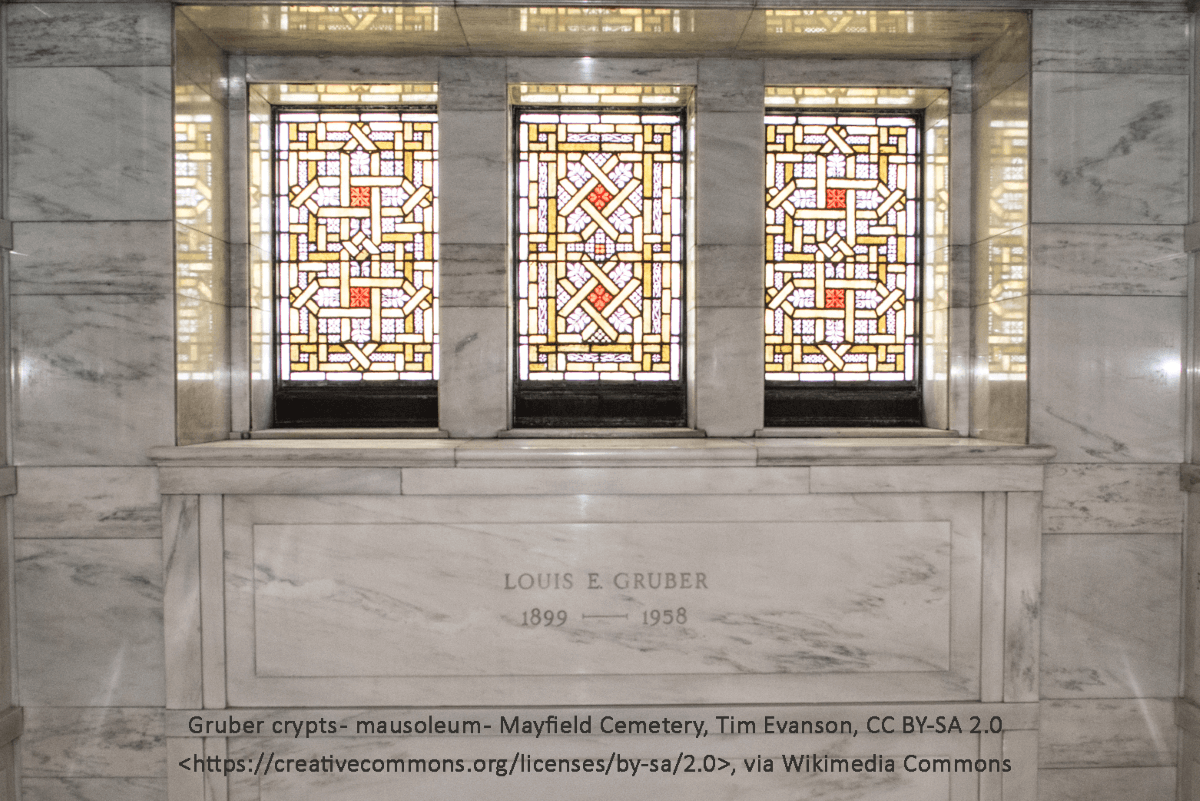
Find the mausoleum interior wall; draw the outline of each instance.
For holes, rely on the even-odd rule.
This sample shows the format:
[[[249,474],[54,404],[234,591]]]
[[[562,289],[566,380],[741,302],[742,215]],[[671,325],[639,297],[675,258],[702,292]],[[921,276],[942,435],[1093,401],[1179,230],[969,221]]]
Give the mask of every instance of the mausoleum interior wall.
[[[8,217],[16,225],[10,284],[14,400],[12,450],[20,491],[12,497],[17,701],[25,710],[25,733],[18,742],[22,798],[165,799],[168,781],[161,495],[151,450],[181,442],[210,440],[240,427],[230,397],[238,348],[253,323],[219,271],[176,283],[174,237],[179,232],[234,273],[250,256],[219,208],[209,227],[175,221],[172,193],[172,87],[184,75],[216,120],[229,108],[223,52],[197,38],[208,72],[172,71],[185,40],[174,41],[169,4],[88,2],[7,5]],[[1183,365],[1188,277],[1183,240],[1187,211],[1191,48],[1191,17],[1162,3],[1103,10],[1062,5],[1032,12],[1029,56],[997,52],[975,59],[969,126],[978,189],[990,123],[1025,92],[1029,98],[1029,224],[975,222],[952,241],[960,265],[975,262],[977,283],[950,306],[947,327],[974,344],[962,369],[979,380],[1002,362],[989,351],[1000,334],[1028,341],[1028,378],[961,390],[971,433],[1058,449],[1043,475],[1039,799],[1174,799],[1178,748],[1172,700],[1178,695],[1184,499],[1178,469],[1185,458]],[[448,385],[483,386],[481,413],[459,414],[459,435],[490,434],[505,426],[506,378],[480,356],[471,374],[445,376]],[[176,327],[190,315],[211,325],[213,370],[189,392],[176,389]],[[473,239],[445,243],[448,269],[472,270],[506,242],[501,213]],[[504,299],[447,304],[444,325],[466,324],[504,340]],[[703,311],[732,332],[748,318],[744,302]],[[609,472],[593,480],[620,505],[622,479]],[[496,116],[471,102],[446,114]],[[729,376],[713,375],[706,392],[720,395]],[[175,519],[200,510],[167,504]],[[715,408],[736,430],[748,425]],[[1026,328],[990,328],[1008,319]],[[748,246],[736,237],[715,247]]]

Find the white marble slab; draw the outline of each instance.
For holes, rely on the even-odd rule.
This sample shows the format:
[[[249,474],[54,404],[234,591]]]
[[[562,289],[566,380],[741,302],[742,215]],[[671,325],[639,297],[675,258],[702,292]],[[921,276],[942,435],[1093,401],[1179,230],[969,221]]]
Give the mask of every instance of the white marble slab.
[[[148,448],[173,442],[171,300],[167,296],[103,296],[19,296],[13,299],[14,329],[16,461],[21,464],[127,465],[146,464]]]
[[[38,467],[20,467],[20,493],[14,500],[15,537],[22,538],[156,538],[161,537],[160,497],[156,470],[150,467]]]
[[[455,306],[468,307],[496,307],[507,308],[511,290],[508,273],[508,247],[500,244],[442,244],[439,253],[439,303],[442,308]]]
[[[259,677],[594,675],[928,672],[946,670],[949,662],[950,528],[947,522],[880,523],[742,524],[733,532],[727,524],[653,524],[473,526],[414,525],[257,525],[253,528],[255,663]],[[543,609],[556,609],[562,623],[540,624]],[[686,617],[684,624],[655,622],[668,612]]]
[[[162,778],[25,778],[21,783],[22,798],[26,801],[160,801],[166,797],[166,780]]]
[[[815,493],[868,492],[979,492],[1041,491],[1043,467],[1033,465],[971,465],[931,466],[916,465],[898,466],[838,466],[814,465],[811,469],[810,491]]]
[[[169,67],[71,67],[67,68],[17,68],[8,70],[10,215],[16,220],[60,220],[83,219],[110,220],[171,220],[171,72]]]
[[[407,495],[626,495],[631,494],[672,495],[747,494],[754,495],[807,493],[809,468],[765,468],[743,467],[708,468],[687,467],[615,468],[530,468],[521,469],[477,468],[469,470],[425,468],[404,468],[403,473],[403,492]]]
[[[769,86],[789,85],[934,87],[948,87],[951,83],[951,62],[936,60],[897,60],[862,58],[831,60],[782,59],[765,59],[765,84]]]
[[[1036,294],[1129,295],[1185,295],[1187,288],[1187,255],[1184,248],[1182,226],[1056,224],[1036,224],[1031,227],[1031,258],[1036,267],[1031,276],[1031,291]]]
[[[433,56],[423,56],[407,54],[391,55],[340,55],[330,54],[305,56],[280,54],[276,55],[247,55],[246,60],[247,78],[248,82],[305,83],[340,81],[368,83],[437,83],[440,58]]]
[[[23,778],[53,777],[114,778],[144,777],[161,778],[167,774],[162,709],[139,707],[130,708],[26,707],[26,731],[19,741]]]
[[[1188,81],[1187,76],[1041,72],[1033,74],[1032,167],[1031,171],[1032,217],[1033,222],[1134,223],[1185,224],[1187,177],[1178,167],[1188,159],[1187,133]]]
[[[448,357],[442,359],[442,369],[439,381],[439,426],[455,437],[492,437],[509,426],[509,392],[510,372],[507,349],[510,331],[507,310],[503,308],[449,308],[440,309],[440,346]]]
[[[1029,299],[1025,297],[1018,297],[974,308],[971,315],[973,368],[971,374],[972,390],[970,398],[970,436],[1014,443],[1057,444],[1029,436]]]
[[[1127,801],[1132,798],[1141,801],[1176,801],[1176,769],[1172,767],[1141,767],[1137,768],[1088,768],[1041,770],[1038,775],[1038,801]]]
[[[1042,698],[1124,698],[1140,696],[1167,697],[1176,692],[1179,682],[1179,655],[1181,534],[1151,534],[1143,535],[1050,535],[1043,539]],[[1113,592],[1117,586],[1127,588],[1122,592]]]
[[[764,86],[764,67],[762,61],[709,58],[699,60],[697,74],[696,104],[698,113],[702,114],[714,112],[747,112],[761,114],[763,106]]]
[[[1058,449],[1057,461],[1069,463],[1100,462],[1165,463],[1182,461],[1181,371],[1183,316],[1182,300],[1177,298],[1036,296],[1031,299],[1031,370],[1036,379],[1030,386],[1030,440],[1053,445]]]
[[[164,703],[161,543],[153,540],[18,540],[14,546],[15,558],[17,673],[22,701],[26,706],[48,705],[93,706],[155,706]]]
[[[1116,10],[1035,9],[1033,15],[1033,38],[1032,61],[1034,69],[1042,71],[1132,73],[1164,73],[1185,75],[1189,72],[1190,53],[1189,30],[1190,16],[1184,13],[1151,13]]]
[[[166,294],[173,290],[172,229],[169,222],[29,222],[14,225],[14,251],[9,257],[11,288],[13,295],[34,294]]]
[[[946,495],[896,497],[806,496],[688,498],[689,523],[658,496],[520,499],[499,497],[370,499],[225,499],[226,597],[230,704],[243,705],[315,702],[346,704],[477,699],[479,703],[519,703],[521,698],[634,702],[643,699],[667,702],[861,699],[864,691],[881,700],[978,696],[979,498]],[[914,563],[883,561],[910,578],[870,592],[871,606],[894,604],[909,591],[930,591],[948,575],[950,596],[921,607],[905,605],[904,619],[921,622],[922,634],[904,638],[923,655],[875,654],[877,636],[864,633],[841,648],[836,630],[859,623],[853,600],[860,581],[872,582],[874,546],[843,547],[863,535],[875,542],[930,536],[945,525],[954,541],[948,568],[934,566],[940,546],[916,548]],[[752,631],[740,636],[752,642],[723,657],[697,661],[694,647],[721,635],[705,629],[776,617],[754,611],[760,601],[777,605],[782,597],[804,599],[801,627],[786,638],[834,648],[833,659],[794,665]],[[615,563],[661,564],[668,553],[679,559],[714,559],[726,567],[673,572],[706,572],[714,601],[661,599],[648,589],[587,590],[594,571],[601,587],[610,588],[617,572],[639,572]],[[573,590],[529,591],[539,608],[568,608],[568,622],[554,631],[516,626],[518,641],[498,636],[489,616],[499,612],[510,625],[525,603],[505,601],[504,572],[518,588],[523,574],[573,572]],[[821,546],[797,548],[794,558],[811,567],[833,558],[825,574],[858,564],[841,583],[798,582],[781,593],[771,572],[745,543],[780,536],[812,538]],[[705,626],[648,635],[639,623],[631,635],[619,632],[626,620],[584,620],[576,614],[604,614],[558,598],[595,592],[622,614],[683,606]],[[511,649],[527,635],[543,636],[538,659],[521,661]],[[786,525],[716,523],[719,518],[746,520],[751,505]],[[636,686],[587,665],[616,665],[610,672],[644,674]],[[647,659],[636,644],[645,637],[659,657],[635,669],[625,663]],[[667,669],[692,673],[686,684],[648,674]],[[899,659],[917,659],[905,672],[871,672]],[[947,666],[920,643],[945,642],[949,657]],[[378,638],[379,625],[404,627],[404,639]],[[848,604],[829,630],[821,611]],[[484,660],[466,656],[479,643],[492,643]],[[317,635],[338,646],[299,647]],[[619,628],[610,638],[590,632],[592,626]],[[690,647],[676,651],[671,638],[686,636]],[[862,609],[864,625],[877,626],[877,615]],[[948,627],[927,620],[948,610]],[[387,555],[404,551],[406,560],[392,565]],[[405,569],[431,560],[444,567]],[[701,549],[688,545],[698,537],[712,544]],[[549,531],[526,549],[521,543]],[[370,646],[357,642],[372,631]],[[773,543],[771,554],[787,552]]]
[[[588,84],[619,84],[630,85],[659,84],[692,86],[697,83],[697,61],[692,59],[646,58],[541,58],[513,57],[507,59],[507,79],[509,83]]]
[[[201,707],[202,703],[202,671],[200,557],[200,516],[198,499],[194,496],[168,496],[163,500],[162,576],[165,642],[166,706],[173,709]]]
[[[167,66],[171,65],[172,22],[171,7],[156,3],[123,3],[114,6],[89,3],[56,3],[45,9],[32,5],[21,5],[12,9],[7,18],[7,57],[9,67],[138,66]]]
[[[740,244],[733,245],[715,244],[703,244],[696,247],[695,269],[695,301],[697,306],[724,307],[750,307],[762,309],[764,301],[763,268],[764,250],[761,241],[758,245]]]
[[[230,309],[222,303],[212,302],[178,294],[176,298],[176,324],[178,332],[176,355],[175,415],[176,441],[182,445],[229,439],[231,417],[229,387],[230,381],[230,366],[227,359],[228,353]]]
[[[1142,767],[1164,767],[1175,765],[1177,733],[1170,699],[1135,698],[1100,700],[1048,700],[1042,702],[1038,757],[1041,768]]]
[[[734,308],[701,307],[694,310],[694,339],[697,352],[704,354],[693,368],[694,425],[713,437],[749,437],[764,426],[762,395],[763,355],[763,314],[761,306]]]
[[[395,495],[401,493],[401,473],[399,469],[388,467],[273,467],[195,467],[185,468],[163,467],[159,468],[161,489],[164,494],[256,494],[287,495],[325,493],[384,495]]]
[[[699,117],[695,129],[695,156],[697,168],[697,214],[696,233],[698,245],[719,244],[762,245],[764,239],[762,219],[763,186],[757,179],[763,172],[765,141],[762,112],[712,112]]]
[[[1184,493],[1179,489],[1179,465],[1103,464],[1080,465],[1055,464],[1046,466],[1046,481],[1043,499],[1043,523],[1045,533],[1178,533],[1183,527]]]
[[[507,244],[509,224],[506,199],[508,190],[508,120],[505,111],[443,110],[439,113],[439,183],[439,233],[441,244]]]
[[[1025,76],[978,108],[970,118],[968,130],[972,137],[970,168],[974,178],[971,209],[975,224],[969,241],[980,242],[1025,225],[1030,221],[1030,127],[1038,123],[1031,121],[1030,92],[1030,79]],[[965,115],[955,114],[952,121],[960,124],[952,133],[952,151],[964,142],[959,133]],[[955,188],[962,189],[957,183],[964,171],[959,167],[952,176]],[[951,244],[965,244],[955,235]],[[1059,110],[1047,110],[1047,115],[1052,115]]]
[[[439,104],[441,111],[501,112],[507,109],[506,61],[502,58],[479,58],[447,57],[440,60],[438,75]]]

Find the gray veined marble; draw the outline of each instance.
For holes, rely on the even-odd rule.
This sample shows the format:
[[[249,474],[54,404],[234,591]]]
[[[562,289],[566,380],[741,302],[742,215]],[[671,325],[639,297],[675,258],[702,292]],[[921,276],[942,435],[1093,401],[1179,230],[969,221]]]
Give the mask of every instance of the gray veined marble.
[[[8,71],[10,215],[16,220],[167,220],[171,218],[172,169],[171,76],[170,67],[65,67],[57,68],[15,68]]]
[[[122,3],[118,5],[87,3],[53,3],[44,8],[35,4],[19,5],[9,11],[7,19],[8,66],[13,67],[127,66],[167,66],[171,65],[172,25],[172,9],[168,5],[156,3]]]
[[[14,251],[10,257],[12,294],[167,294],[173,290],[172,226],[168,221],[155,222],[38,222],[16,223],[14,227]]]
[[[173,443],[171,302],[169,296],[100,296],[19,296],[13,300],[17,406],[15,415],[16,457],[19,464],[128,465],[147,464],[147,452],[152,446]]]
[[[1149,295],[1185,295],[1187,288],[1187,254],[1184,247],[1182,226],[1074,224],[1035,224],[1030,227],[1031,260],[1036,267],[1031,274],[1031,292],[1037,294],[1119,295],[1124,296]]]
[[[164,703],[162,579],[161,544],[155,540],[19,540],[15,547],[18,673],[22,702],[28,706],[158,706]]]
[[[25,707],[25,733],[19,741],[24,777],[141,777],[161,778],[167,773],[163,710],[143,707],[80,708],[76,707]]]
[[[1172,767],[1137,767],[1133,768],[1082,768],[1041,770],[1038,776],[1038,801],[1126,801],[1131,798],[1140,801],[1176,801],[1176,769]]]
[[[1034,70],[1045,71],[1129,73],[1147,74],[1160,73],[1183,75],[1188,74],[1190,57],[1189,34],[1189,17],[1182,13],[1139,13],[1121,10],[1039,9],[1034,11],[1032,62]]]
[[[23,538],[159,538],[162,534],[157,471],[150,467],[27,467],[20,468],[20,494],[13,500],[16,537]]]
[[[1177,732],[1171,698],[1127,698],[1092,700],[1049,700],[1041,702],[1038,759],[1041,768],[1170,766],[1175,764]]]
[[[1045,489],[1043,499],[1043,530],[1047,533],[1118,534],[1135,533],[1177,533],[1183,529],[1184,494],[1180,489],[1178,464],[1056,464],[1045,467]]]
[[[22,781],[22,798],[26,801],[159,801],[166,797],[167,783],[164,778],[27,778]]]
[[[1180,166],[1187,163],[1188,77],[1181,75],[1149,75],[1037,72],[1033,73],[1031,197],[1033,222],[1130,223],[1184,224],[1187,220],[1187,171]]]

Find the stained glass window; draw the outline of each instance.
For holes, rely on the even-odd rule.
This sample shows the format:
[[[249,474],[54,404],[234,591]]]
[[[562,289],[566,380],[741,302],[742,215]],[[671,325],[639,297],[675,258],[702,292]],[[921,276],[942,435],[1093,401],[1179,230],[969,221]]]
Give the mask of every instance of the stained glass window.
[[[433,380],[438,376],[437,275],[437,116],[432,110],[284,109],[276,113],[275,193],[279,379],[294,382]]]
[[[682,223],[684,151],[682,113],[644,110],[568,111],[538,109],[517,112],[517,297],[518,379],[530,381],[678,381],[681,377],[681,311],[684,244]]]
[[[911,382],[915,380],[920,220],[921,123],[918,116],[769,114],[766,118],[766,251],[765,368],[767,381],[832,382]]]

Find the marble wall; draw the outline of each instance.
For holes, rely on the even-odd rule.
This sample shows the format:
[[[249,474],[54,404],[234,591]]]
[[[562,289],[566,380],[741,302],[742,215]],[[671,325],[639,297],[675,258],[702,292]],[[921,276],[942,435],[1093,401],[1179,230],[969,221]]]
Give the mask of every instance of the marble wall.
[[[244,307],[211,265],[237,264],[239,243],[225,227],[219,169],[205,188],[173,201],[172,86],[183,80],[190,105],[175,112],[210,117],[209,154],[220,155],[224,101],[219,52],[200,35],[179,35],[172,78],[172,8],[160,3],[48,2],[4,6],[8,173],[5,217],[16,223],[5,298],[13,364],[12,461],[18,466],[20,492],[11,499],[17,701],[25,707],[25,734],[19,742],[22,797],[39,801],[166,798],[166,770],[163,548],[158,474],[146,456],[152,447],[174,444],[177,410],[185,442],[248,426],[229,405],[230,309]],[[1178,466],[1185,458],[1183,360],[1188,275],[1183,236],[1188,214],[1189,85],[1191,17],[1166,2],[1127,3],[1124,10],[1075,11],[1066,2],[1032,12],[1030,54],[999,49],[958,68],[974,92],[956,97],[950,114],[974,113],[973,127],[954,125],[957,146],[973,152],[976,181],[997,203],[951,239],[951,264],[988,266],[946,315],[951,336],[971,339],[974,374],[989,378],[965,420],[974,433],[1055,446],[1059,454],[1045,470],[1042,561],[1043,593],[1039,799],[1174,799],[1176,775],[1196,776],[1194,741],[1186,764],[1177,761],[1173,698],[1177,696],[1183,508]],[[445,386],[483,387],[470,409],[446,404],[447,427],[464,436],[489,435],[505,426],[504,369],[480,354],[480,332],[503,340],[507,325],[502,295],[476,292],[444,299],[444,343],[460,351],[468,372],[444,375]],[[469,176],[456,206],[470,221],[442,243],[445,270],[494,278],[504,253],[503,212],[471,207]],[[738,88],[768,80],[743,64],[744,73],[694,78],[718,123],[699,133],[703,146],[748,169],[754,155],[731,148],[728,133],[755,115]],[[721,293],[695,302],[706,329],[729,334],[732,363],[752,340],[748,299]],[[713,225],[696,262],[755,265],[762,238],[745,227]],[[712,399],[712,433],[753,431],[754,416],[723,407],[726,386],[750,379],[728,369],[695,376],[698,392]],[[444,113],[482,121],[503,113],[503,94],[469,92],[446,73]],[[185,323],[201,354],[228,354],[188,372],[191,389],[177,391],[176,327]],[[193,282],[175,284],[175,237],[197,255]],[[467,144],[484,164],[503,158],[504,143],[480,135]],[[455,64],[474,85],[495,66],[488,58]],[[1028,206],[1013,206],[1009,184],[1029,183]],[[1031,109],[1024,154],[1019,143],[1020,108]],[[1027,373],[1010,358],[1028,348]],[[0,755],[0,775],[11,777],[13,764]]]
[[[1175,798],[1175,736],[1170,699],[1178,693],[1183,496],[1179,490],[1178,465],[1184,458],[1182,359],[1188,263],[1183,252],[1183,226],[1188,220],[1188,136],[1190,19],[1183,13],[1142,14],[1061,9],[1035,11],[1032,17],[1029,264],[1029,441],[1053,445],[1059,453],[1046,470],[1043,552],[1042,729],[1040,737],[1041,799]]]

